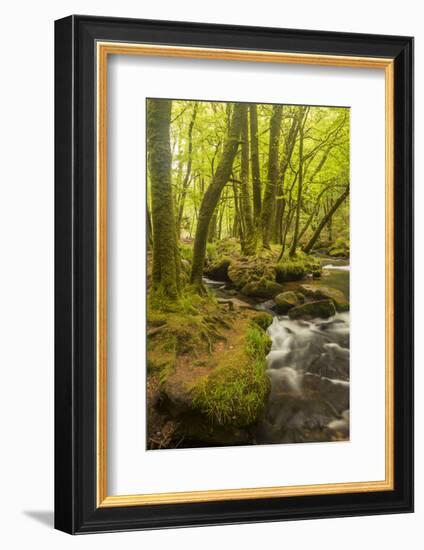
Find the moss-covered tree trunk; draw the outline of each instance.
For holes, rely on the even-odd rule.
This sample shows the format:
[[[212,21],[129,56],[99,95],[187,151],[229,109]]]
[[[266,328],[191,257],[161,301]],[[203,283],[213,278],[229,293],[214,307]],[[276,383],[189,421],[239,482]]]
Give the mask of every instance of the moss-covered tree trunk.
[[[267,178],[262,206],[261,217],[262,243],[264,248],[270,248],[270,241],[272,233],[272,221],[274,218],[276,195],[278,183],[278,168],[279,146],[282,115],[282,105],[274,105],[271,117],[270,124],[269,152],[268,159],[268,169]]]
[[[216,239],[217,233],[217,211],[215,210],[212,216],[209,226],[208,237],[208,241],[209,243],[213,243]]]
[[[242,210],[244,221],[244,233],[245,237],[242,249],[243,253],[247,255],[253,255],[256,251],[256,229],[254,225],[252,213],[251,200],[249,189],[249,140],[248,117],[248,110],[246,105],[243,105],[243,118],[241,132],[241,139],[242,143],[241,148],[241,194]]]
[[[346,199],[349,194],[349,184],[345,191],[340,195],[331,208],[321,221],[311,238],[307,244],[303,249],[305,253],[309,253],[313,248],[321,233],[324,228],[330,221],[337,210]]]
[[[176,230],[171,180],[171,165],[172,159],[170,143],[170,125],[172,101],[166,100],[149,100],[147,116],[148,154],[148,164],[151,186],[153,245],[152,285],[154,292],[160,291],[163,295],[172,299],[177,299],[179,292],[180,262],[176,237]]]
[[[299,155],[298,178],[298,183],[297,198],[295,214],[295,221],[294,232],[292,241],[289,253],[289,256],[292,257],[296,255],[296,251],[298,240],[299,233],[300,213],[301,202],[302,198],[303,180],[303,156],[304,134],[304,124],[302,124],[299,131]]]
[[[197,114],[198,108],[198,102],[195,102],[193,108],[192,116],[189,124],[188,133],[188,145],[187,162],[187,166],[184,178],[182,185],[181,195],[178,208],[177,223],[177,235],[179,239],[181,232],[181,227],[185,203],[185,202],[190,181],[193,153],[193,129],[195,122]]]
[[[283,239],[283,220],[286,203],[284,196],[285,192],[285,182],[287,170],[290,163],[298,134],[301,115],[301,110],[298,110],[293,116],[293,117],[289,132],[285,142],[283,155],[281,160],[280,167],[279,181],[277,190],[275,222],[274,225],[274,241],[281,244]]]
[[[261,188],[260,171],[259,156],[258,133],[258,121],[257,108],[256,104],[251,104],[249,107],[250,135],[251,163],[252,177],[253,201],[253,211],[255,224],[259,222],[261,211],[261,205],[262,201],[261,196]]]
[[[153,232],[151,216],[150,211],[148,206],[147,205],[146,212],[146,219],[147,217],[146,223],[147,237],[146,242],[147,240],[147,246],[149,250],[153,247]]]
[[[228,133],[225,140],[221,157],[216,171],[209,186],[205,192],[200,206],[198,222],[196,230],[193,252],[193,259],[191,275],[191,283],[202,288],[202,278],[209,225],[214,211],[218,203],[222,191],[230,176],[234,159],[238,149],[241,127],[243,116],[243,104],[235,104],[233,109]]]

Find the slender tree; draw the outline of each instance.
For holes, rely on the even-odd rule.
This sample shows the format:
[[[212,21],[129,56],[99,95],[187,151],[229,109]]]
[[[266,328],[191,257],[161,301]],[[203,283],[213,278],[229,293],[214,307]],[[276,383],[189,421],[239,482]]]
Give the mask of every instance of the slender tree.
[[[252,182],[253,196],[253,209],[254,219],[256,222],[260,219],[262,199],[261,196],[261,187],[260,172],[259,155],[258,132],[258,121],[257,108],[256,104],[250,104],[249,109],[250,135],[251,161]]]
[[[349,186],[348,184],[345,190],[338,198],[327,213],[323,218],[316,229],[314,233],[309,241],[303,249],[305,253],[309,253],[313,248],[321,233],[324,228],[330,221],[337,210],[349,195]]]
[[[153,256],[152,279],[153,291],[159,291],[170,298],[176,299],[179,293],[180,263],[176,237],[174,209],[171,180],[171,169],[172,159],[170,141],[170,124],[172,105],[172,100],[149,100],[147,110],[148,154],[148,164],[151,188],[153,242]]]
[[[243,253],[247,255],[253,255],[256,251],[256,231],[254,225],[252,214],[251,201],[249,190],[249,142],[248,119],[248,113],[247,106],[243,105],[243,117],[241,131],[241,171],[241,193],[242,209],[245,233],[245,238],[243,242]]]
[[[278,168],[279,148],[282,114],[282,105],[274,105],[272,111],[270,123],[269,140],[268,167],[267,180],[265,188],[261,214],[262,243],[264,248],[270,248],[270,242],[275,205],[278,182]]]
[[[282,243],[283,231],[283,220],[286,203],[285,194],[285,186],[287,170],[291,161],[299,129],[302,112],[302,108],[298,108],[294,113],[288,134],[285,140],[285,142],[280,167],[279,181],[277,191],[275,220],[274,227],[274,240],[278,243]]]
[[[181,232],[181,225],[183,216],[184,208],[187,192],[190,182],[192,164],[193,150],[193,130],[198,110],[198,102],[194,102],[191,120],[190,121],[188,131],[188,156],[187,167],[182,186],[181,195],[179,203],[177,219],[177,236],[179,239]]]
[[[202,279],[209,225],[214,211],[220,198],[222,191],[230,176],[234,159],[239,145],[241,127],[242,126],[244,104],[235,104],[233,110],[231,117],[231,121],[217,168],[210,184],[205,192],[201,203],[193,250],[193,259],[191,275],[191,283],[196,286],[203,288]]]
[[[304,159],[303,151],[304,147],[304,130],[307,114],[306,110],[299,129],[299,153],[298,178],[298,187],[296,208],[295,215],[295,221],[294,232],[291,247],[289,252],[289,256],[291,257],[295,256],[298,240],[299,231],[300,215],[301,202],[302,198],[304,169],[303,167]]]

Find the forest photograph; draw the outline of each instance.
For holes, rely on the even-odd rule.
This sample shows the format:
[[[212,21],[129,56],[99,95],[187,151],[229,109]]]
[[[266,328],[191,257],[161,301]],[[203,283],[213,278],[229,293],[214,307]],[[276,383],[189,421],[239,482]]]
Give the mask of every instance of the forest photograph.
[[[147,375],[147,450],[349,441],[349,271],[350,108],[344,107],[147,98],[146,103],[147,178],[146,203],[147,331]]]

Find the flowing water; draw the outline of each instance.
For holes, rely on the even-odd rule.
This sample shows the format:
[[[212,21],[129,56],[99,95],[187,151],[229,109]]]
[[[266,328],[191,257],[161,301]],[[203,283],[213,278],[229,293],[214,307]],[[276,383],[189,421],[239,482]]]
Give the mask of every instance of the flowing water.
[[[314,319],[310,321],[291,320],[286,316],[276,316],[272,309],[275,304],[272,299],[255,305],[256,309],[268,311],[274,315],[273,321],[267,331],[272,341],[272,348],[267,357],[267,374],[270,380],[271,388],[264,416],[253,436],[254,442],[260,444],[313,442],[343,440],[349,439],[349,313],[338,313],[330,319]],[[327,286],[340,290],[349,298],[349,268],[346,261],[340,260],[323,261],[323,277],[313,282],[314,286]],[[204,279],[205,284],[211,288],[219,296],[227,296],[226,283]],[[285,290],[296,290],[303,282],[285,284]]]
[[[291,320],[287,317],[275,316],[268,332],[272,342],[272,348],[267,358],[267,371],[271,384],[271,390],[264,418],[259,427],[256,436],[257,443],[285,443],[344,440],[349,438],[349,313],[338,313],[328,320],[316,319],[308,322]],[[322,278],[321,284],[340,289],[348,295],[349,273],[349,266],[325,266],[329,273]]]

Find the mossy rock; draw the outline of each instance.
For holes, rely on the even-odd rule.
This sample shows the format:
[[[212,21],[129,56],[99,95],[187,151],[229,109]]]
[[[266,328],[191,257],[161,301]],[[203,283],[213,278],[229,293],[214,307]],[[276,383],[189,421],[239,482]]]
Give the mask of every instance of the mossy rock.
[[[228,354],[224,360],[208,375],[196,383],[192,390],[194,408],[209,419],[211,425],[243,429],[247,428],[256,422],[263,413],[270,389],[270,382],[266,372],[266,356],[269,352],[272,343],[266,332],[252,323],[247,329],[245,337],[241,341],[243,347],[237,349],[234,354]]]
[[[343,312],[349,310],[349,302],[342,291],[329,287],[325,286],[321,286],[307,285],[305,284],[300,287],[303,292],[308,296],[314,299],[330,299],[334,304],[338,312]]]
[[[279,284],[272,280],[262,279],[258,281],[253,281],[249,282],[242,287],[241,291],[243,295],[262,298],[272,298],[282,291],[283,287]]]
[[[328,254],[332,257],[349,257],[350,249],[350,245],[349,240],[339,236],[336,240],[329,248]]]
[[[216,246],[217,253],[226,255],[237,256],[239,255],[240,245],[238,239],[234,238],[230,238],[223,240],[219,241]]]
[[[274,299],[275,305],[274,310],[279,314],[284,315],[292,308],[300,304],[301,302],[298,296],[298,294],[293,291],[288,291],[277,294]]]
[[[228,274],[228,270],[232,260],[228,257],[221,257],[216,260],[211,264],[208,267],[205,272],[205,273],[210,279],[218,281],[231,281]]]
[[[241,257],[232,262],[228,269],[228,276],[231,282],[239,289],[243,288],[246,284],[264,279],[265,280],[275,281],[276,274],[274,266],[270,262],[263,258],[255,257]]]
[[[328,254],[330,257],[337,258],[345,258],[349,256],[349,254],[347,250],[343,248],[333,248],[329,250]]]
[[[275,266],[276,274],[276,282],[281,283],[302,280],[309,274],[315,278],[321,276],[322,270],[320,262],[311,256],[299,253],[298,257],[292,258],[284,258]]]
[[[271,314],[265,312],[261,312],[257,314],[252,318],[252,322],[259,326],[262,330],[266,331],[268,327],[272,324],[273,320],[273,318]]]
[[[227,272],[230,280],[237,288],[241,288],[249,282],[250,274],[248,270],[243,266],[238,263],[233,262],[228,268]]]
[[[306,274],[306,270],[304,264],[300,262],[292,261],[286,261],[279,263],[276,267],[276,282],[281,283],[302,280]]]
[[[312,274],[313,278],[317,278],[321,276],[322,272],[322,266],[320,262],[315,258],[311,256],[304,256],[303,259],[305,266],[307,274],[308,273]]]
[[[332,300],[317,300],[319,301],[307,302],[301,305],[296,306],[289,310],[288,314],[290,318],[294,320],[301,319],[328,318],[333,316],[336,312],[334,304]]]

